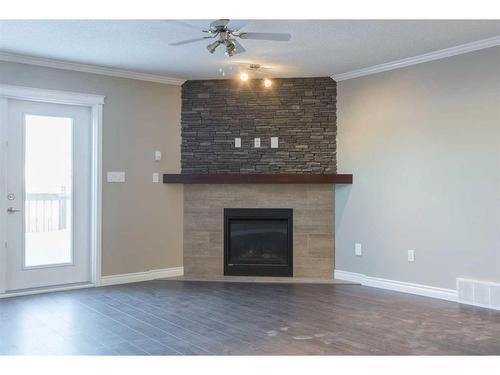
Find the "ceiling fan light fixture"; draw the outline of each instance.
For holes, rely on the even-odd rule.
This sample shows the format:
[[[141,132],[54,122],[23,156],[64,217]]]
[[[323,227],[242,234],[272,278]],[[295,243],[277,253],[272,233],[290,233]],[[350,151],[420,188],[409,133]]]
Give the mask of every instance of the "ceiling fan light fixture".
[[[225,55],[226,53],[226,56],[230,57],[234,55],[236,47],[235,43],[231,42],[233,41],[228,40],[225,44],[226,48]]]
[[[218,40],[210,44],[206,47],[209,52],[213,54],[219,45],[220,43],[220,41]]]
[[[273,82],[272,81],[272,80],[267,78],[265,79],[264,80],[264,86],[267,88],[271,87]]]

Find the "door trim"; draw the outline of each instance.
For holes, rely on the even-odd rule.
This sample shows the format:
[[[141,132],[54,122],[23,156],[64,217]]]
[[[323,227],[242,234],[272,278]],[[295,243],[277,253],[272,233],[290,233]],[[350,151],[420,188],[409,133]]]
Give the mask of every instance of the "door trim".
[[[8,85],[0,84],[0,97],[11,99],[16,99],[30,101],[63,104],[86,106],[91,107],[95,105],[104,104],[105,95],[98,95],[65,91],[53,90],[36,88],[21,86]]]
[[[7,85],[0,84],[0,151],[0,160],[5,166],[6,156],[5,150],[7,146],[6,133],[8,117],[7,110],[7,99],[14,99],[50,103],[84,106],[91,109],[91,188],[91,224],[90,281],[92,285],[99,286],[101,282],[102,230],[102,150],[103,118],[103,107],[105,96],[100,95],[34,88],[30,87]],[[6,250],[5,245],[6,241],[5,200],[3,195],[0,199],[0,209],[2,213],[0,217],[0,266],[0,285],[0,294],[5,293],[7,271],[6,266]],[[6,194],[6,180],[5,169],[0,169],[0,176],[1,190]]]
[[[25,289],[17,291],[0,293],[0,300],[6,298],[14,297],[31,295],[47,293],[52,292],[66,291],[94,287],[95,285],[91,283],[77,283],[73,284],[68,284],[60,286],[51,286],[40,288]]]

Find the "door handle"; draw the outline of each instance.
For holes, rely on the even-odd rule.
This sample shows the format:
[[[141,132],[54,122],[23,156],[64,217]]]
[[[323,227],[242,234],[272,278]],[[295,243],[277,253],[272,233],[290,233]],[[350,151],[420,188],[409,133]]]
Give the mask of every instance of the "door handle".
[[[20,212],[21,210],[13,208],[14,207],[9,207],[8,209],[7,207],[7,212],[10,213]]]

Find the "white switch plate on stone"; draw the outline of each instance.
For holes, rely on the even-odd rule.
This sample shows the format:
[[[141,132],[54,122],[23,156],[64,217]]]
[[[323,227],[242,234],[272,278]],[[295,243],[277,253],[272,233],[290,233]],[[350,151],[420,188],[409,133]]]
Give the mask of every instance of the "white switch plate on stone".
[[[235,148],[241,148],[241,138],[235,138]]]
[[[355,255],[358,256],[362,256],[362,245],[360,243],[356,243],[355,246]]]
[[[260,148],[261,144],[261,142],[260,138],[254,138],[254,147],[256,148]]]
[[[278,146],[279,142],[278,137],[271,137],[271,148],[278,148]]]
[[[114,183],[121,183],[125,182],[125,172],[107,172],[107,182]]]

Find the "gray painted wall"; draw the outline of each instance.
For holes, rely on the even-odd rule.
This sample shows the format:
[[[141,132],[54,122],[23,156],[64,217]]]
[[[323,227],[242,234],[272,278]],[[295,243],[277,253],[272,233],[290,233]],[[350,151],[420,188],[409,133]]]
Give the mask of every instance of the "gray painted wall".
[[[0,83],[51,89],[106,95],[103,116],[103,171],[126,171],[126,183],[120,184],[103,183],[103,247],[102,266],[103,276],[182,266],[182,255],[183,189],[181,185],[152,184],[152,172],[180,173],[180,130],[181,88],[169,85],[19,64],[0,62]],[[153,162],[153,150],[162,150],[164,159],[160,162]]]
[[[489,49],[338,83],[338,173],[354,173],[353,186],[338,186],[336,190],[336,269],[361,273],[371,276],[454,289],[457,276],[500,282],[500,46]],[[354,242],[362,242],[364,254],[361,258],[354,255]],[[415,249],[415,263],[407,262],[407,249]]]

